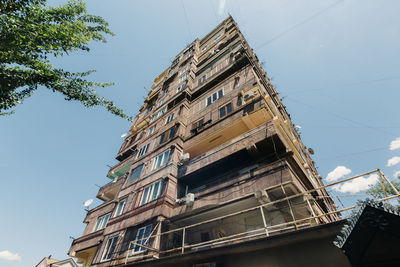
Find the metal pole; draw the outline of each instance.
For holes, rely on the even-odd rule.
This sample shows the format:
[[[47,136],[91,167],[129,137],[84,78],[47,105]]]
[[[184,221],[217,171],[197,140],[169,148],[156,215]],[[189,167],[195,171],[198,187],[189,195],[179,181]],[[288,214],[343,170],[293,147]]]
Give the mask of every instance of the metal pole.
[[[295,226],[296,230],[298,229],[296,222],[296,221],[292,207],[290,203],[290,201],[287,196],[286,192],[282,184],[281,183],[281,188],[287,200],[287,201],[291,215]]]
[[[388,197],[384,183],[382,176],[382,173],[379,171],[378,170],[381,185],[385,196],[386,198]],[[389,206],[389,200],[386,200],[386,201]]]
[[[309,200],[308,196],[307,194],[306,199],[307,203],[311,211],[312,216],[315,217],[316,215],[313,208],[312,207]],[[319,224],[319,222],[317,218],[315,218],[316,224]]]
[[[400,194],[396,187],[392,184],[392,183],[383,173],[383,171],[382,173],[380,169],[379,171],[384,179],[387,181],[392,188],[396,194]]]
[[[269,236],[268,228],[266,222],[264,214],[263,207],[260,207],[260,209],[263,221],[264,227],[266,234],[266,236]]]
[[[185,239],[186,228],[183,228],[182,243],[182,248],[181,253],[183,254],[184,253]]]

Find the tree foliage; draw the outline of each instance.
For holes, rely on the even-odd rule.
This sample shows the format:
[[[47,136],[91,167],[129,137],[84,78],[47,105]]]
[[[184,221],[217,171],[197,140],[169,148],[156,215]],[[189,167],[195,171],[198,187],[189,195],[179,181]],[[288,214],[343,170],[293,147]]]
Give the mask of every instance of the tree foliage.
[[[26,98],[30,96],[41,86],[64,95],[66,100],[77,100],[87,107],[98,106],[103,106],[112,113],[123,118],[132,119],[126,115],[109,100],[99,96],[94,88],[109,86],[113,83],[100,83],[86,80],[86,77],[95,70],[91,70],[84,72],[70,72],[63,69],[53,67],[49,60],[49,56],[57,57],[80,51],[89,51],[88,43],[92,41],[106,42],[104,35],[114,35],[108,27],[108,23],[102,17],[93,15],[87,13],[85,3],[79,0],[72,0],[65,4],[57,7],[50,7],[46,5],[46,0],[5,0],[0,2],[0,115],[13,113],[12,108],[21,103]]]
[[[386,198],[385,193],[383,190],[381,182],[378,182],[378,183],[372,186],[367,190],[367,194],[373,195],[374,197],[379,199],[382,198]],[[389,195],[396,195],[396,193],[393,189],[391,185],[385,181],[384,180],[384,184],[386,191],[386,193]],[[400,181],[391,181],[391,182],[395,188],[399,191],[400,191]],[[396,178],[400,179],[400,175]]]

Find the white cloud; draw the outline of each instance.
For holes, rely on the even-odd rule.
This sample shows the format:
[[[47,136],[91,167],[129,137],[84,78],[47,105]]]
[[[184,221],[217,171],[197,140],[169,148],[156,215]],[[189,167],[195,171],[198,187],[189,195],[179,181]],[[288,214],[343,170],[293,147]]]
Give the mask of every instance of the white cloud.
[[[395,150],[400,148],[400,137],[396,138],[398,139],[393,140],[390,144],[390,150]]]
[[[20,261],[21,259],[21,257],[16,253],[14,254],[7,250],[3,250],[5,251],[0,251],[0,259],[2,259],[10,261]]]
[[[219,0],[219,5],[218,14],[221,16],[223,13],[225,8],[226,2],[226,0]]]
[[[351,173],[351,170],[347,168],[344,166],[337,166],[333,171],[329,172],[326,178],[326,180],[330,182],[335,181]]]
[[[394,176],[395,178],[400,177],[400,169],[398,172],[397,170],[394,174]]]
[[[400,163],[400,157],[396,156],[393,157],[388,160],[387,166],[389,166],[387,167],[393,166],[399,163]]]
[[[360,177],[357,178],[341,184],[334,186],[333,189],[339,192],[344,193],[357,193],[361,191],[366,190],[372,185],[376,184],[378,182],[379,178],[378,174],[371,174],[368,178]]]

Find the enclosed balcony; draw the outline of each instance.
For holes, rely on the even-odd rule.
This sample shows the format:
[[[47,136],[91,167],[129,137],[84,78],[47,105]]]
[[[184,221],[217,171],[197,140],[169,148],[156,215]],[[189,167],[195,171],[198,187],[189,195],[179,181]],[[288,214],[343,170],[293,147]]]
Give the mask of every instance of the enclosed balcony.
[[[117,180],[114,181],[114,180],[101,187],[98,192],[96,196],[97,198],[102,200],[105,201],[109,201],[114,199],[117,195],[119,191],[125,180],[124,177],[122,177]]]

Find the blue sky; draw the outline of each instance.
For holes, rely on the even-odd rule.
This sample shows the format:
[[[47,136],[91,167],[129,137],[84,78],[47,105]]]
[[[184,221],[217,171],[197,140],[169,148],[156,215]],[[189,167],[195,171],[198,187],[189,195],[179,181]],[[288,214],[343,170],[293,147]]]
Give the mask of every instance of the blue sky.
[[[389,150],[390,143],[400,136],[399,98],[400,68],[400,30],[400,1],[354,0],[335,1],[331,0],[270,0],[262,1],[220,0],[190,1],[186,0],[166,1],[112,1],[88,0],[88,10],[107,19],[116,36],[108,38],[108,43],[92,43],[90,53],[75,54],[55,60],[55,65],[74,71],[97,70],[91,79],[103,82],[115,82],[116,86],[98,90],[101,95],[111,99],[128,114],[136,115],[146,93],[144,87],[150,88],[153,79],[169,66],[174,56],[196,37],[202,37],[230,14],[234,17],[247,40],[254,49],[281,96],[295,124],[301,126],[300,132],[304,143],[315,150],[314,159],[321,175],[325,177],[338,166],[343,166],[352,171],[347,176],[380,168],[391,178],[400,168],[400,164],[388,167],[388,160],[400,155],[400,149]],[[123,140],[120,136],[129,129],[131,123],[107,113],[103,108],[85,108],[78,103],[64,101],[60,95],[42,88],[16,109],[16,114],[0,118],[0,164],[1,176],[0,198],[2,219],[0,225],[0,265],[28,267],[37,264],[42,258],[51,254],[57,259],[64,259],[73,237],[79,237],[84,229],[83,221],[85,214],[82,202],[95,197],[99,185],[107,184],[107,165],[118,163],[114,158]],[[4,251],[20,255],[20,260],[7,260]],[[66,1],[51,1],[53,5]],[[101,203],[97,199],[90,207]],[[336,177],[345,175],[339,170]]]

